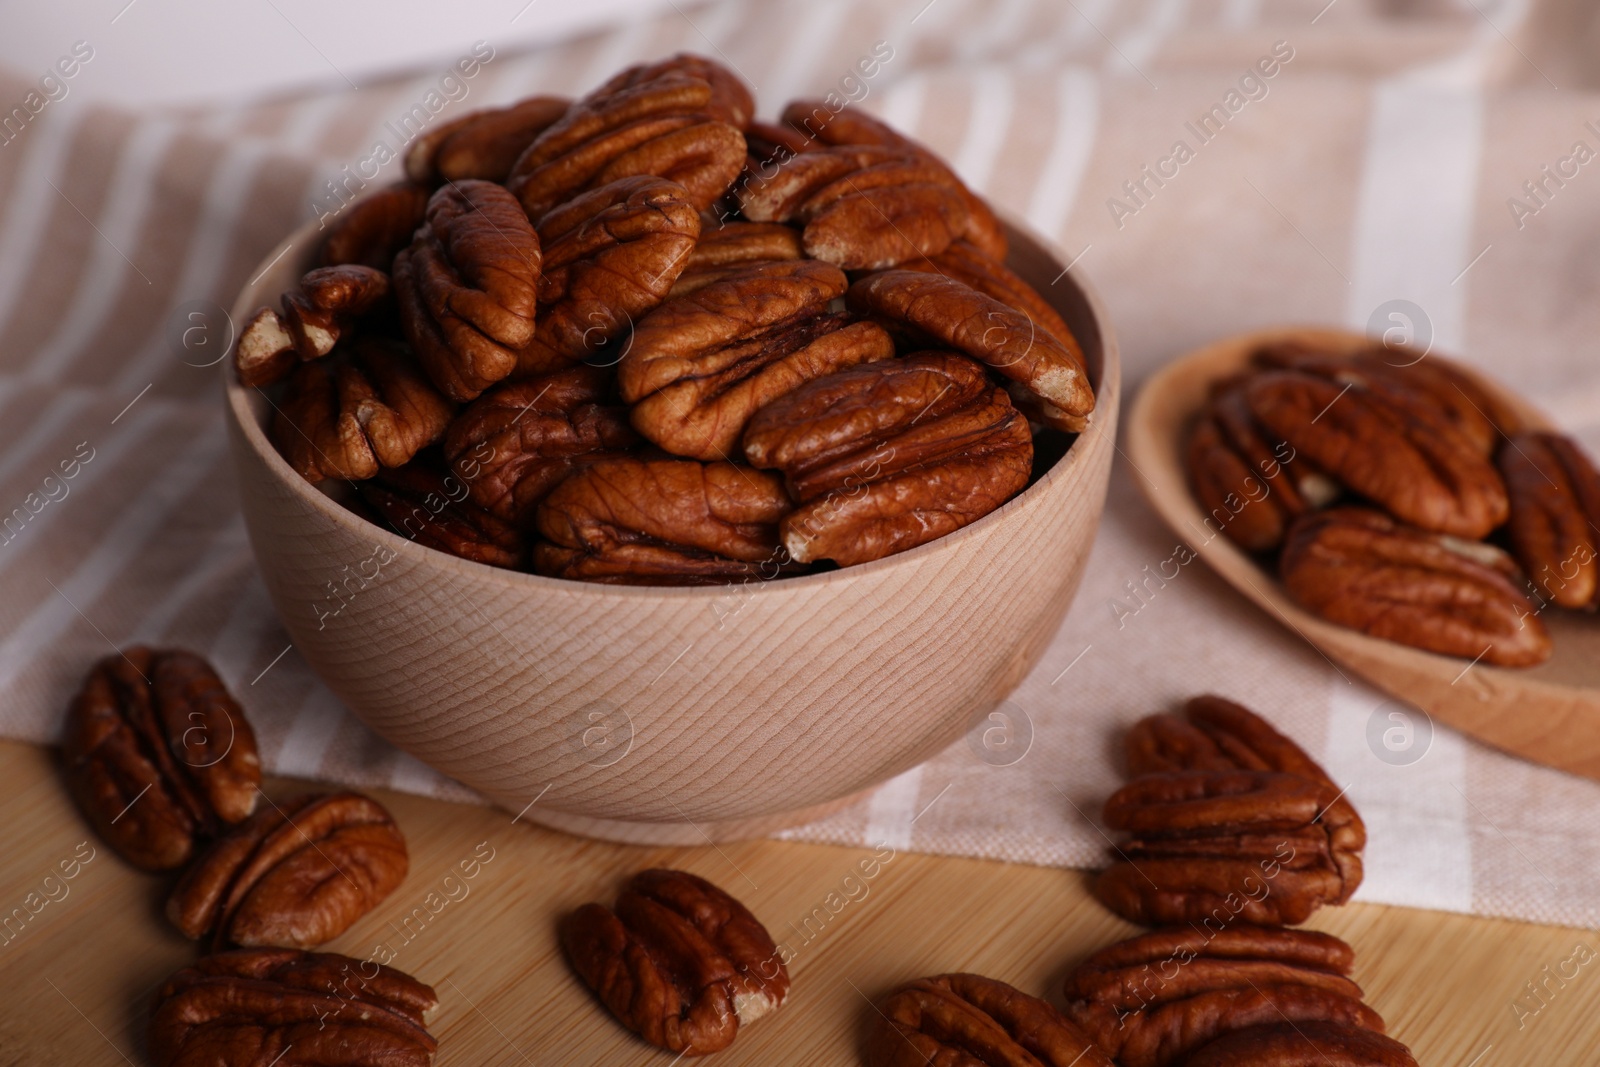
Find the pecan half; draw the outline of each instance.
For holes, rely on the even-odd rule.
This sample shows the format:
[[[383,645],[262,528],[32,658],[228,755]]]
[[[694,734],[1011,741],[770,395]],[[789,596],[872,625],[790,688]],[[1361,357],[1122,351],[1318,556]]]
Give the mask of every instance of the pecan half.
[[[262,774],[253,731],[242,710],[210,665],[192,653],[135,646],[94,665],[67,711],[62,740],[64,772],[71,795],[98,834],[123,858],[145,870],[170,870],[186,863],[198,842],[225,825],[247,819],[253,810]]]
[[[357,480],[373,477],[381,467],[397,467],[409,462],[418,451],[442,437],[455,410],[420,371],[412,354],[398,341],[362,337],[350,350],[349,359],[298,365],[273,415],[272,437],[280,452],[299,475],[313,482],[334,478]]]
[[[620,179],[574,197],[539,220],[538,232],[544,249],[544,267],[538,290],[539,322],[530,344],[518,353],[518,377],[548,373],[594,355],[609,342],[629,332],[639,317],[663,301],[688,262],[700,230],[700,217],[681,186],[661,178],[641,176]]]
[[[790,261],[804,258],[799,231],[784,224],[735,221],[704,230],[671,290],[671,297],[682,296],[739,272],[752,263]]]
[[[804,562],[830,558],[843,567],[903,551],[968,525],[999,507],[1026,484],[1032,466],[1032,442],[1026,419],[1012,407],[1004,391],[992,385],[980,365],[954,353],[924,353],[850,368],[810,382],[762,408],[751,421],[744,438],[745,454],[755,466],[782,470],[799,507],[782,521],[783,544],[792,558]]]
[[[437,469],[434,464],[419,460],[400,468],[381,471],[375,479],[358,483],[359,499],[396,533],[424,546],[472,561],[508,568],[518,567],[524,559],[523,541],[516,527],[471,502],[468,484],[462,476]]]
[[[812,260],[749,264],[690,294],[667,301],[639,321],[617,372],[622,399],[632,405],[631,420],[641,434],[672,454],[705,460],[726,459],[737,453],[741,434],[755,411],[804,383],[846,367],[893,357],[895,348],[887,333],[877,325],[827,311],[828,302],[843,295],[848,286],[844,274],[833,266]]]
[[[1347,945],[1328,934],[1238,923],[1226,926],[1186,926],[1154,930],[1093,954],[1065,979],[1066,1013],[1123,1067],[1163,1067],[1188,1063],[1187,1056],[1227,1033],[1264,1024],[1330,1022],[1383,1034],[1383,1020],[1361,1001],[1361,989],[1347,977],[1354,957]]]
[[[930,1064],[988,1067],[1113,1067],[1111,1059],[1076,1025],[1045,1002],[999,981],[971,974],[949,974],[915,980],[881,1001],[865,1057],[869,1067],[926,1067]]]
[[[504,182],[517,159],[534,139],[563,116],[572,102],[564,97],[534,96],[505,107],[478,109],[453,121],[424,132],[413,141],[405,156],[405,169],[411,181],[427,188],[448,181],[475,179]]]
[[[1373,509],[1342,507],[1303,515],[1290,530],[1278,565],[1287,593],[1305,609],[1329,621],[1374,636],[1445,655],[1476,659],[1500,666],[1532,666],[1550,657],[1550,637],[1515,577],[1515,566],[1507,555],[1489,544],[1471,543],[1409,527]]]
[[[282,315],[269,308],[260,308],[245,325],[235,349],[235,366],[241,383],[248,387],[262,387],[284,378],[300,360],[314,360],[328,355],[359,317],[372,311],[390,294],[390,278],[381,271],[354,263],[313,269],[302,278],[299,289],[282,294]]]
[[[311,948],[333,939],[381,901],[403,880],[408,868],[407,844],[388,812],[376,802],[353,792],[301,797],[263,809],[211,845],[185,873],[171,893],[166,908],[169,920],[186,936],[196,940],[212,934],[218,944]]]
[[[472,502],[497,517],[522,529],[531,526],[534,508],[565,476],[595,453],[623,451],[638,443],[624,407],[606,404],[611,377],[604,369],[581,364],[540,378],[497,385],[456,416],[445,439],[444,455],[451,470],[464,483]]]
[[[429,200],[425,221],[409,247],[396,256],[393,275],[403,327],[426,372],[442,392],[457,401],[470,400],[517,368],[517,351],[532,340],[541,261],[540,240],[515,199],[496,183],[467,180],[440,187]]]
[[[1542,594],[1561,607],[1580,609],[1600,605],[1600,474],[1570,439],[1554,433],[1530,432],[1511,437],[1497,458],[1510,498],[1509,542],[1522,568]]]
[[[429,1067],[438,1044],[425,1028],[425,1015],[438,1005],[434,990],[398,970],[336,954],[271,948],[238,950],[209,956],[171,975],[153,999],[148,1035],[149,1054],[156,1067],[199,1067],[203,1064],[294,1064],[309,1067],[338,1067],[381,1063],[390,1067]]]
[[[655,175],[681,184],[696,210],[706,210],[738,177],[747,154],[739,128],[711,116],[715,98],[725,101],[708,82],[684,69],[672,69],[641,81],[615,88],[604,87],[576,102],[561,119],[541,133],[517,160],[505,182],[532,218],[539,218],[577,193],[627,177]]]
[[[602,96],[647,83],[665,74],[679,72],[706,82],[712,90],[703,111],[709,117],[742,130],[750,125],[755,109],[755,101],[749,88],[739,76],[725,65],[707,57],[691,53],[679,53],[654,63],[636,65],[625,69],[602,85],[593,95]]]
[[[1057,338],[1025,314],[950,277],[897,269],[871,275],[852,284],[846,298],[850,309],[879,321],[891,328],[931,342],[933,347],[948,347],[977,359],[1059,410],[1061,419],[1077,431],[1085,428],[1095,403],[1081,350],[1073,337]]]
[[[354,202],[337,216],[331,226],[320,253],[320,265],[358,264],[386,272],[390,270],[395,255],[410,244],[415,230],[423,222],[430,193],[428,187],[403,180],[384,187]]]
[[[778,542],[778,525],[791,506],[779,477],[732,463],[702,463],[688,460],[602,457],[575,471],[546,496],[536,511],[535,526],[547,542],[534,547],[534,570],[547,576],[625,584],[708,584],[775,576],[791,567]]]
[[[828,145],[877,145],[911,152],[943,171],[966,203],[968,222],[962,236],[989,257],[1002,262],[1007,256],[1007,240],[1003,226],[983,198],[970,190],[944,161],[925,146],[857,108],[848,107],[835,111],[824,102],[812,100],[796,100],[787,105],[782,114],[783,124],[807,137]]]
[[[775,944],[763,925],[738,901],[707,881],[682,871],[654,869],[641,872],[629,880],[612,909],[599,904],[585,905],[567,917],[561,927],[561,943],[572,968],[619,1022],[649,1043],[679,1054],[705,1055],[731,1046],[741,1027],[781,1007],[789,989],[789,976]]]
[[[1204,1046],[1183,1060],[1183,1067],[1418,1067],[1407,1046],[1387,1036],[1360,1027],[1333,1022],[1307,1021],[1298,1024],[1283,1022],[1245,1028],[1231,1032]]]
[[[1251,377],[1245,390],[1251,412],[1268,432],[1304,455],[1336,481],[1381,506],[1401,520],[1427,530],[1473,539],[1483,537],[1507,519],[1508,505],[1505,487],[1489,458],[1439,416],[1421,417],[1419,410],[1435,411],[1431,406],[1402,403],[1393,394],[1350,381],[1343,383],[1298,371],[1266,371]]]

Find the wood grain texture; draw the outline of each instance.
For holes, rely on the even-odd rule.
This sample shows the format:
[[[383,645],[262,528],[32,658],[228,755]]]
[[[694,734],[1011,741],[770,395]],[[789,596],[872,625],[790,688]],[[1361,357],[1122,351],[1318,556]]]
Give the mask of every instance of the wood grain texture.
[[[554,935],[559,917],[583,901],[612,898],[623,880],[638,869],[667,864],[695,872],[734,893],[793,950],[791,999],[777,1014],[752,1026],[714,1060],[719,1067],[851,1067],[873,1010],[868,1003],[909,978],[956,969],[986,974],[1060,1003],[1060,980],[1087,953],[1135,932],[1089,898],[1085,873],[961,859],[895,854],[833,915],[826,901],[873,851],[764,841],[685,849],[636,847],[582,840],[514,821],[507,812],[379,792],[410,840],[411,873],[393,896],[328,947],[362,959],[387,943],[396,965],[437,987],[441,1004],[430,1027],[440,1041],[438,1064],[517,1067],[670,1066],[674,1058],[643,1045],[609,1019],[564,967]],[[1373,1005],[1427,1067],[1498,1067],[1515,1064],[1591,1067],[1600,1044],[1600,959],[1591,959],[1561,984],[1551,978],[1580,943],[1600,952],[1593,932],[1360,904],[1321,910],[1309,925],[1347,939],[1356,949],[1355,975]],[[7,993],[0,1001],[0,1067],[144,1065],[143,1035],[148,997],[161,980],[197,954],[159,914],[167,880],[135,872],[101,846],[58,902],[45,905],[0,951]],[[0,804],[0,905],[9,913],[91,834],[72,808],[45,749],[0,742],[0,775],[9,785]],[[493,856],[470,881],[441,885],[484,842]],[[268,792],[280,799],[302,787],[269,781]],[[428,914],[428,894],[461,897]],[[1529,994],[1529,982],[1544,985],[1543,1002]]]
[[[957,739],[974,716],[992,710],[1039,660],[1077,588],[1104,504],[1120,399],[1117,347],[1096,297],[1042,242],[1013,227],[1011,266],[1050,297],[1084,347],[1099,401],[1091,426],[1038,482],[978,523],[909,552],[832,573],[733,587],[677,589],[597,586],[499,570],[429,550],[360,520],[294,474],[265,438],[266,397],[229,379],[227,420],[247,527],[267,588],[298,650],[345,704],[385,739],[515,811],[541,795],[534,817],[566,829],[623,840],[679,844],[750,836],[798,822],[922,762]],[[314,251],[314,229],[308,226],[234,305],[237,322],[295,283]],[[318,619],[331,583],[341,583],[380,548],[395,558],[332,619]]]
[[[1132,464],[1142,473],[1141,488],[1156,511],[1222,577],[1284,625],[1295,630],[1331,660],[1446,723],[1515,755],[1600,780],[1600,619],[1550,607],[1541,616],[1552,636],[1555,651],[1548,662],[1532,669],[1497,668],[1413,649],[1324,622],[1293,604],[1276,578],[1230,541],[1206,529],[1202,509],[1188,488],[1183,457],[1188,428],[1203,404],[1212,383],[1245,367],[1251,352],[1267,341],[1295,338],[1350,349],[1369,343],[1357,333],[1313,328],[1280,328],[1229,338],[1188,355],[1164,368],[1143,386],[1128,415],[1127,446]],[[1482,387],[1503,398],[1531,425],[1548,427],[1548,420],[1499,384],[1472,373]]]

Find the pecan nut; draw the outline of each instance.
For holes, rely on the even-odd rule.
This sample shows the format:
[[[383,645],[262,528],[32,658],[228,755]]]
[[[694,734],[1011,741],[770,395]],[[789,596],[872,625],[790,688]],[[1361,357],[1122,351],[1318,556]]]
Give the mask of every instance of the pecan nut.
[[[1009,306],[953,278],[907,270],[893,270],[870,275],[852,284],[846,299],[851,310],[882,322],[892,332],[909,333],[914,340],[931,340],[931,347],[951,348],[980,361],[1060,411],[1061,422],[1078,431],[1085,429],[1095,401],[1081,349],[1073,337],[1057,338],[1022,311]]]
[[[478,398],[453,420],[445,440],[444,455],[453,473],[464,483],[474,504],[520,529],[531,526],[535,506],[570,472],[596,453],[626,451],[638,442],[625,408],[605,403],[610,381],[605,369],[582,364],[543,377],[498,385]]]
[[[592,461],[567,477],[538,505],[534,526],[546,541],[534,547],[534,570],[543,575],[590,581],[637,584],[706,584],[775,577],[793,568],[778,542],[779,523],[792,507],[779,477],[732,463],[606,456]]]
[[[1233,1031],[1202,1047],[1183,1061],[1183,1067],[1419,1067],[1407,1047],[1392,1038],[1363,1028],[1334,1022],[1307,1021],[1298,1024],[1281,1022]]]
[[[1265,371],[1252,376],[1245,389],[1250,411],[1264,428],[1344,486],[1378,504],[1403,521],[1427,530],[1476,540],[1488,534],[1508,517],[1506,488],[1489,458],[1440,416],[1424,417],[1418,411],[1434,411],[1430,405],[1402,403],[1395,394],[1348,381],[1344,383],[1298,371]]]
[[[991,385],[981,366],[954,353],[924,353],[845,369],[810,382],[764,407],[751,421],[744,438],[745,454],[755,466],[781,470],[800,507],[783,519],[782,538],[789,556],[802,562],[829,558],[844,567],[912,548],[976,521],[1001,505],[1025,485],[1032,466],[1032,441],[1025,418],[1011,406],[1004,390]]]
[[[282,294],[282,315],[269,308],[260,308],[245,325],[235,349],[235,366],[241,382],[248,387],[261,387],[280,380],[290,372],[299,360],[314,360],[328,355],[357,319],[370,312],[390,295],[390,278],[380,270],[352,263],[313,269],[302,278],[299,289]]]
[[[649,78],[619,87],[604,87],[573,104],[561,119],[542,132],[518,158],[506,180],[506,187],[519,199],[530,218],[539,218],[574,195],[623,178],[650,174],[681,184],[696,210],[705,210],[735,181],[744,165],[746,147],[738,127],[711,116],[723,98],[711,84],[686,69],[671,69]]]
[[[309,949],[333,939],[385,898],[403,880],[409,866],[405,840],[389,813],[379,803],[353,792],[299,797],[279,805],[272,804],[214,842],[176,884],[166,906],[168,918],[185,936],[198,940],[211,933],[217,943]]]
[[[67,712],[62,741],[64,770],[70,792],[98,834],[129,862],[145,870],[170,870],[186,863],[199,841],[251,815],[262,775],[253,731],[241,708],[208,663],[189,652],[132,647],[93,666]]]
[[[790,985],[786,966],[768,931],[740,902],[707,881],[682,871],[654,869],[641,872],[629,880],[612,909],[599,904],[584,905],[566,918],[561,927],[561,944],[573,969],[618,1021],[651,1044],[679,1054],[706,1055],[731,1046],[741,1028],[782,1006]]]
[[[425,189],[446,182],[478,179],[503,183],[517,159],[535,138],[564,115],[572,102],[562,97],[534,96],[505,107],[480,109],[423,133],[412,142],[404,162],[409,179]]]
[[[848,285],[842,270],[813,260],[750,264],[689,295],[669,300],[640,320],[617,372],[622,399],[632,405],[631,418],[640,433],[670,453],[703,460],[726,459],[737,452],[741,434],[756,410],[805,383],[846,367],[893,357],[893,342],[879,326],[826,310],[829,302],[843,295]]]
[[[271,434],[275,444],[293,469],[312,483],[332,478],[359,480],[373,477],[381,467],[397,467],[409,462],[418,451],[444,436],[455,407],[434,388],[403,344],[392,340],[363,337],[351,347],[348,360],[336,360],[331,368],[321,361],[297,366],[275,411]]]
[[[394,1067],[429,1067],[438,1045],[425,1028],[425,1015],[438,1005],[434,990],[400,971],[336,954],[270,948],[237,950],[209,956],[171,975],[153,999],[148,1035],[149,1056],[156,1067],[198,1067],[202,1064],[251,1064],[290,1063],[316,1067],[344,1067],[359,1063],[380,1063]]]
[[[647,83],[665,74],[678,72],[706,82],[710,87],[710,96],[702,111],[711,118],[743,130],[750,125],[755,109],[755,101],[749,88],[739,76],[723,64],[693,53],[679,53],[654,63],[640,64],[624,69],[596,90],[595,96],[602,96]]]
[[[929,1064],[957,1064],[968,1067],[1113,1067],[1111,1059],[1076,1025],[1047,1003],[999,981],[971,974],[949,974],[915,980],[881,1001],[865,1059],[871,1067],[925,1067]]]
[[[517,351],[532,341],[541,261],[539,238],[518,204],[500,185],[480,180],[467,180],[440,187],[429,200],[424,225],[419,228],[411,245],[396,256],[393,276],[403,327],[426,372],[442,392],[456,401],[467,401],[517,369]]]
[[[396,254],[410,244],[415,230],[423,223],[430,192],[428,187],[403,180],[384,187],[354,202],[335,219],[324,242],[319,259],[319,265],[360,264],[386,273],[390,270]]]
[[[640,316],[664,301],[689,259],[700,231],[700,217],[681,186],[661,178],[639,176],[620,179],[579,195],[539,219],[538,233],[544,248],[544,267],[538,290],[539,322],[530,343],[518,353],[518,377],[529,377],[559,369],[596,354],[604,345],[628,332]]]
[[[1530,432],[1511,437],[1497,458],[1510,498],[1509,543],[1522,568],[1543,595],[1561,607],[1579,609],[1600,606],[1600,498],[1600,474],[1571,440],[1555,433]]]
[[[1519,586],[1511,558],[1492,545],[1467,542],[1404,525],[1371,508],[1341,507],[1305,515],[1290,528],[1279,564],[1286,591],[1301,607],[1326,620],[1373,636],[1433,652],[1512,667],[1535,665],[1550,657],[1550,635]]]
[[[672,297],[683,296],[741,271],[751,264],[801,260],[804,256],[799,231],[784,224],[737,221],[723,224],[712,230],[703,231],[670,293]]]
[[[400,468],[380,471],[376,478],[358,483],[359,498],[378,521],[396,533],[426,547],[487,565],[513,568],[520,565],[524,557],[523,540],[516,527],[473,503],[465,477],[437,469],[433,464],[419,460]]]
[[[1362,1002],[1362,991],[1348,976],[1354,958],[1349,946],[1328,934],[1239,923],[1220,927],[1210,923],[1153,930],[1093,954],[1065,979],[1066,1013],[1123,1067],[1178,1067],[1189,1062],[1186,1057],[1223,1035],[1262,1024],[1328,1022],[1383,1034],[1383,1019]]]

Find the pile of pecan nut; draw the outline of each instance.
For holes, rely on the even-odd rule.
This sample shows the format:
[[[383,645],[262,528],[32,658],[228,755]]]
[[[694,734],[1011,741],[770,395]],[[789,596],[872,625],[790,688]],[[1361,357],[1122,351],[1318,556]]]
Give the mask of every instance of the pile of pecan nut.
[[[1551,638],[1539,615],[1548,607],[1593,611],[1600,606],[1600,472],[1568,437],[1529,428],[1498,396],[1445,362],[1378,345],[1350,353],[1293,341],[1261,347],[1245,372],[1217,383],[1187,442],[1188,475],[1212,534],[1219,530],[1247,551],[1276,559],[1285,588],[1299,605],[1331,622],[1424,650],[1511,667],[1537,666],[1551,655]]]
[[[427,1067],[436,1048],[422,1017],[437,1003],[432,989],[389,967],[310,950],[338,936],[395,890],[409,870],[405,839],[387,810],[367,796],[346,792],[270,801],[260,789],[261,769],[254,734],[243,710],[208,663],[189,652],[133,647],[95,664],[67,712],[63,741],[63,764],[69,790],[94,829],[119,855],[141,869],[159,872],[185,868],[167,901],[167,916],[191,940],[211,939],[212,954],[171,976],[153,999],[149,1051],[157,1067],[193,1064],[266,1064],[296,1049],[291,1064],[378,1063]]]
[[[926,543],[992,512],[1030,482],[1036,431],[1083,431],[1096,403],[1077,339],[1051,306],[1005,265],[1007,236],[991,209],[929,150],[868,116],[795,100],[775,123],[756,122],[752,94],[734,73],[706,58],[685,54],[628,69],[575,102],[546,96],[466,115],[416,140],[406,158],[407,179],[349,206],[329,228],[318,267],[245,325],[234,358],[243,385],[271,388],[273,442],[292,467],[311,482],[348,481],[351,508],[419,543],[477,561],[576,580],[638,584],[716,583],[862,563]]]

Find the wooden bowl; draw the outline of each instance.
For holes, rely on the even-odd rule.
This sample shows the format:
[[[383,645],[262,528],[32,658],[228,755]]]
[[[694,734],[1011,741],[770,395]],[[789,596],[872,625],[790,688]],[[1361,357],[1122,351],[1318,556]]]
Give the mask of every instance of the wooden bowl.
[[[365,522],[295,474],[266,438],[268,400],[227,373],[227,418],[246,525],[267,587],[296,647],[333,692],[374,731],[414,756],[536,823],[611,840],[668,844],[753,836],[816,818],[939,752],[1001,701],[1040,659],[1079,583],[1105,500],[1119,404],[1119,352],[1101,304],[1082,276],[1069,273],[1041,240],[1012,225],[1010,266],[1047,296],[1081,341],[1099,400],[1092,425],[1041,478],[995,513],[951,535],[902,554],[838,571],[739,586],[682,588],[600,586],[502,570],[437,552]],[[232,308],[237,323],[293,286],[313,262],[318,233],[308,225],[274,251]]]
[[[1296,339],[1321,346],[1354,351],[1371,343],[1366,337],[1341,330],[1295,327],[1264,330],[1215,342],[1168,365],[1143,385],[1130,413],[1126,446],[1148,500],[1165,521],[1224,579],[1335,662],[1434,717],[1507,752],[1580,775],[1600,779],[1600,619],[1550,607],[1541,616],[1553,639],[1553,655],[1546,663],[1527,669],[1500,668],[1418,650],[1328,623],[1296,606],[1272,572],[1224,536],[1208,534],[1200,505],[1189,489],[1184,459],[1185,438],[1213,383],[1246,367],[1252,352],[1267,342]],[[1548,419],[1502,386],[1460,365],[1430,354],[1426,358],[1448,364],[1503,401],[1533,428],[1551,428]]]

